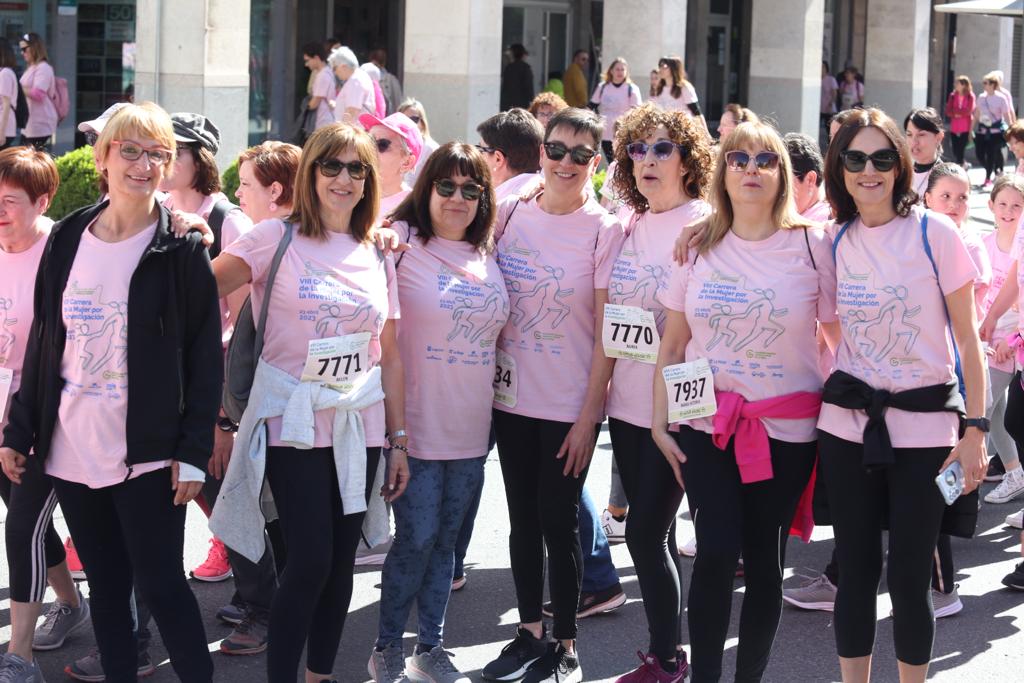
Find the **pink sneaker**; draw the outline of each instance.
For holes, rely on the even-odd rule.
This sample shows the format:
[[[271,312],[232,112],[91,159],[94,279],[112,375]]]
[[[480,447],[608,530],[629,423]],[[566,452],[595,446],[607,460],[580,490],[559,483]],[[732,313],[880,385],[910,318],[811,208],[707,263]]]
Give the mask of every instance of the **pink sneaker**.
[[[676,670],[672,672],[667,672],[663,670],[659,661],[652,653],[644,654],[638,650],[637,654],[642,663],[640,667],[618,678],[615,683],[682,683],[688,675],[688,667],[685,652],[680,651],[678,654],[679,658],[676,663]]]
[[[81,581],[87,578],[82,564],[76,550],[70,535],[65,542],[64,548],[66,556],[66,564],[73,579]]]
[[[206,560],[199,566],[189,573],[193,579],[206,582],[218,582],[226,580],[232,576],[232,571],[228,561],[227,551],[223,543],[214,536],[210,542],[210,549]]]

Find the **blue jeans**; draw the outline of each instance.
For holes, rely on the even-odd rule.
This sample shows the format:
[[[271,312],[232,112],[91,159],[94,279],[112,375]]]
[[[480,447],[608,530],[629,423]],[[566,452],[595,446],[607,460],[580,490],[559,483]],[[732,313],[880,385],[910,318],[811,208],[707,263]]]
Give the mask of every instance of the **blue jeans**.
[[[581,587],[582,592],[592,593],[607,589],[620,581],[612,561],[607,537],[601,525],[601,518],[585,485],[581,497],[578,520],[580,540],[584,559],[583,576]]]
[[[477,496],[483,477],[486,456],[471,459],[433,461],[409,457],[410,483],[404,494],[393,503],[396,527],[395,540],[383,566],[378,646],[383,647],[401,641],[412,605],[416,600],[419,622],[418,643],[433,647],[441,644],[445,614],[451,590],[457,538],[468,510]]]

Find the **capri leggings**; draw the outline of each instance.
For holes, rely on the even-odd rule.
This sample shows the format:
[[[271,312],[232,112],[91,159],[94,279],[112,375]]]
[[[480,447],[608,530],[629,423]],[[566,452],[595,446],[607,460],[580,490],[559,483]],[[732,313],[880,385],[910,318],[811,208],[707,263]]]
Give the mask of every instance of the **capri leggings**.
[[[1005,407],[1005,413],[1002,425],[1016,444],[1024,444],[1024,388],[1021,383],[1021,372],[1017,370],[1009,384]],[[999,454],[1005,466],[1014,464],[1018,460],[1005,456],[1000,449]],[[1019,457],[1020,449],[1016,449]]]
[[[876,599],[883,565],[882,528],[886,510],[889,524],[887,583],[892,600],[895,653],[899,661],[912,665],[924,665],[930,661],[934,634],[934,620],[930,589],[933,558],[945,505],[934,480],[951,447],[919,448],[895,448],[895,463],[885,469],[868,472],[862,465],[863,446],[820,431],[821,471],[825,480],[841,569],[835,606],[835,627],[838,655],[845,658],[857,658],[872,654],[876,624]]]
[[[609,417],[609,429],[615,460],[630,509],[626,524],[626,542],[635,567],[644,603],[650,637],[649,651],[662,660],[669,661],[675,657],[677,644],[681,643],[681,575],[676,547],[676,516],[683,494],[668,463],[653,440],[650,429]]]

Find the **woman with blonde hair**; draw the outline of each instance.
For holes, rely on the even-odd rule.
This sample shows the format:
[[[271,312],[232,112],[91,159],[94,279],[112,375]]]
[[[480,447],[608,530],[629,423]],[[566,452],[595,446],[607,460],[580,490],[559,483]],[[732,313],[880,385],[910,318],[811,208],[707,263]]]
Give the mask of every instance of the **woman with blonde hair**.
[[[590,99],[590,108],[598,111],[605,121],[602,143],[602,150],[608,163],[614,161],[613,142],[616,122],[630,109],[641,104],[642,99],[640,89],[629,77],[628,64],[623,57],[617,57],[611,63],[605,73],[602,83],[598,85]]]
[[[719,121],[717,129],[720,141],[725,139],[739,124],[747,122],[759,123],[760,119],[755,112],[736,103],[730,103],[725,106]]]
[[[418,99],[408,98],[398,106],[398,112],[405,115],[418,126],[422,137],[422,148],[415,168],[405,176],[405,180],[410,186],[414,185],[417,177],[431,154],[440,147],[440,143],[431,136],[424,105]]]

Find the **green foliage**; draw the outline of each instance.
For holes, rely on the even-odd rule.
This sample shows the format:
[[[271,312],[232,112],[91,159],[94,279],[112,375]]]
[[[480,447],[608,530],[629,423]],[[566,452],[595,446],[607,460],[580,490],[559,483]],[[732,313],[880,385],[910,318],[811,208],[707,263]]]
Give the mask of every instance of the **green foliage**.
[[[591,178],[596,196],[600,197],[601,190],[606,179],[607,169],[602,169]]]
[[[95,167],[92,147],[87,145],[64,154],[55,159],[60,178],[60,184],[47,215],[55,221],[82,207],[96,203],[100,197],[99,184],[99,175]]]
[[[239,186],[238,163],[237,158],[230,166],[225,169],[221,177],[222,191],[232,203],[238,204],[238,200],[235,193]]]

